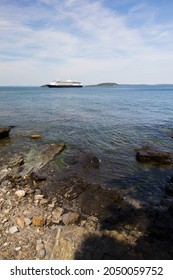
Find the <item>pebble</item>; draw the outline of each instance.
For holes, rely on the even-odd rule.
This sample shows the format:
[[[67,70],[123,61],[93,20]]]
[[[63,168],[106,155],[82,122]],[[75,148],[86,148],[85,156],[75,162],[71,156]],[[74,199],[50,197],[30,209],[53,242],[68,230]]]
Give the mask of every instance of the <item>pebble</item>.
[[[22,216],[20,217],[18,217],[16,221],[17,221],[17,223],[20,228],[24,228],[25,224],[24,217]]]
[[[12,234],[13,234],[19,231],[18,227],[16,226],[12,226],[14,227],[9,228],[9,232]]]
[[[9,221],[8,220],[7,218],[6,218],[4,218],[1,223],[3,224]]]
[[[69,212],[67,213],[62,215],[61,218],[63,222],[65,225],[72,224],[78,221],[80,216],[78,213],[73,212]]]
[[[39,200],[43,199],[44,195],[43,195],[38,194],[34,196],[34,198],[35,200]]]
[[[52,213],[52,222],[58,224],[60,222],[62,213],[63,213],[63,208],[57,207]]]
[[[42,243],[38,243],[36,246],[36,251],[39,251],[43,249],[44,247],[43,243],[41,242]]]
[[[45,257],[46,253],[44,246],[44,245],[41,239],[39,239],[38,241],[37,239],[36,246],[37,256],[39,259],[43,259]]]
[[[48,203],[48,199],[41,199],[40,201],[40,205],[43,205]]]
[[[26,191],[22,190],[19,190],[14,193],[20,198],[25,196],[26,195]]]
[[[16,247],[15,250],[17,251],[21,250],[22,247],[20,246],[18,247]]]
[[[45,249],[43,249],[38,252],[37,253],[38,258],[43,259],[45,257],[46,253]]]
[[[34,218],[33,216],[32,223],[35,227],[36,226],[41,227],[45,225],[46,221],[44,217],[40,216],[35,216]]]
[[[28,218],[24,218],[24,219],[26,226],[27,226],[31,225],[32,221]]]

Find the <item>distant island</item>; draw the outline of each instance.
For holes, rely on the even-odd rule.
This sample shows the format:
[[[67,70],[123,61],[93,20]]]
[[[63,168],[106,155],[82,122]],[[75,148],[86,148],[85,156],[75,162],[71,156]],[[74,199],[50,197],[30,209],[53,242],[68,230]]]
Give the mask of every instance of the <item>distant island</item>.
[[[118,86],[118,84],[113,82],[103,82],[105,83],[101,83],[92,85],[88,85],[86,86],[98,87],[96,86],[105,87],[113,87]]]

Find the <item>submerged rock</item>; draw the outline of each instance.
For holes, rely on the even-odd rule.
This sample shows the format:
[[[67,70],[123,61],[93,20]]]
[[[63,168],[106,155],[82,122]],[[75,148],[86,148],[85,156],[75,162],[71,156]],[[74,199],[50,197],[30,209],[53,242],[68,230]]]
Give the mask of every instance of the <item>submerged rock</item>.
[[[40,139],[41,137],[41,135],[39,134],[34,134],[30,135],[30,138],[33,139]]]
[[[54,156],[58,154],[65,149],[65,144],[52,144],[47,146],[41,150],[31,150],[28,155],[25,161],[21,175],[23,177],[25,177],[31,174],[37,174],[37,170],[38,171],[42,168],[50,161],[54,158]]]
[[[136,160],[143,163],[151,163],[163,165],[168,165],[173,163],[173,154],[172,154],[168,152],[154,150],[142,148],[143,149],[139,149],[136,154]]]
[[[173,196],[173,183],[168,183],[166,187],[165,186],[165,191],[167,195],[172,196]]]
[[[0,139],[1,139],[5,138],[9,136],[9,133],[11,129],[10,127],[5,127],[7,128],[0,128]]]

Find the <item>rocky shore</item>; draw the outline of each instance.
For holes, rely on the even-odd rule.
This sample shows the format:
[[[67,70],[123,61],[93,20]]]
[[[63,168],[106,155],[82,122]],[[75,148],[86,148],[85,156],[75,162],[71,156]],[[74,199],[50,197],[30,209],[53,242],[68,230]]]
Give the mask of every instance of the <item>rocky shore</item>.
[[[6,157],[0,155],[0,208],[0,259],[20,260],[25,259],[65,260],[96,259],[173,259],[173,238],[172,234],[173,228],[173,180],[171,177],[165,189],[165,195],[159,203],[151,205],[141,204],[132,199],[123,197],[121,193],[98,184],[86,180],[88,171],[93,171],[99,167],[99,159],[91,154],[86,154],[80,151],[66,152],[65,144],[53,144],[38,145],[34,151],[29,149],[24,153],[7,153]],[[137,160],[146,158],[146,152],[138,151]],[[161,154],[154,154],[154,161],[158,158],[160,163]],[[39,141],[40,137],[32,137],[33,141]],[[170,154],[167,154],[168,160],[171,165]]]

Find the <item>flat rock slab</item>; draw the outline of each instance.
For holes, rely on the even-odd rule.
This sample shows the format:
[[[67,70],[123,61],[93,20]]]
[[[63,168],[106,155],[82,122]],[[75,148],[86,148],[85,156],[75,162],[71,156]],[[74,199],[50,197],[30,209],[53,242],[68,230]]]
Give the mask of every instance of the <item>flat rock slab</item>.
[[[173,154],[172,154],[168,152],[154,150],[148,149],[139,149],[136,154],[136,160],[143,163],[152,163],[162,165],[169,165],[173,163]]]
[[[61,143],[63,144],[52,144],[42,148],[41,150],[31,150],[28,155],[25,161],[22,172],[20,174],[22,177],[27,176],[31,174],[31,172],[36,172],[40,170],[42,168],[50,161],[54,158],[54,156],[60,153],[64,150],[65,146],[65,144]]]
[[[9,136],[9,131],[10,133],[11,128],[7,127],[5,128],[0,128],[0,139],[1,139],[5,138]]]

